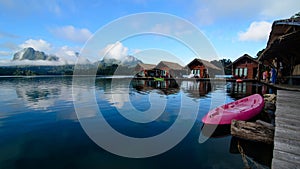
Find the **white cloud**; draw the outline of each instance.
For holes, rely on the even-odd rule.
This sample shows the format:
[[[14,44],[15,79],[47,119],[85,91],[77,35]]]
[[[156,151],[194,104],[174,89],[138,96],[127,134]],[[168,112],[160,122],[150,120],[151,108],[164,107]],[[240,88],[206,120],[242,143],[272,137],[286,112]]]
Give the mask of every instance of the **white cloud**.
[[[18,36],[14,34],[6,32],[0,31],[0,38],[18,38]]]
[[[250,19],[263,20],[261,19],[268,20],[284,19],[290,17],[299,11],[300,1],[298,0],[272,1],[274,0],[244,0],[239,2],[235,0],[212,0],[208,1],[196,1],[195,8],[196,21],[202,23],[200,24],[208,25],[220,20],[225,19],[235,20],[242,19]]]
[[[238,35],[240,41],[263,41],[267,40],[271,31],[272,24],[268,22],[264,21],[260,21],[262,22],[253,22],[251,23],[249,28],[244,32],[240,32]]]
[[[6,51],[0,51],[0,56],[7,56],[12,55],[12,52]]]
[[[261,3],[265,2],[264,5],[264,6],[260,12],[261,15],[268,17],[275,17],[281,19],[285,19],[290,17],[296,13],[299,12],[300,1],[298,0],[293,0],[275,1],[269,0],[267,1],[262,1]]]
[[[11,60],[0,60],[0,65],[3,66],[8,66],[25,65],[43,65],[47,66],[52,65],[62,65],[66,64],[66,61],[59,59],[58,61],[54,61],[40,60],[13,60],[15,61]]]
[[[106,58],[110,58],[118,60],[122,60],[128,55],[128,51],[129,51],[127,47],[124,46],[121,42],[117,41],[116,43],[107,45],[104,49],[100,51],[100,56],[103,57],[105,56]]]
[[[88,29],[84,28],[75,28],[75,27],[71,25],[67,25],[69,26],[58,27],[50,30],[50,32],[54,34],[56,36],[63,39],[70,40],[68,41],[83,43],[87,41],[92,35],[92,34]]]
[[[53,54],[59,57],[61,62],[64,62],[68,64],[73,64],[77,63],[82,64],[90,64],[91,62],[85,57],[77,55],[76,52],[80,51],[79,47],[76,47],[72,48],[68,46],[63,46],[54,50],[57,51]]]
[[[31,39],[27,40],[22,44],[18,46],[21,48],[26,48],[31,47],[35,49],[35,50],[47,52],[51,50],[51,46],[50,43],[49,43],[44,40],[40,39],[37,40]]]
[[[42,1],[38,0],[28,0],[24,1],[16,0],[1,0],[0,2],[0,6],[3,7],[4,12],[8,12],[12,15],[18,16],[19,17],[23,17],[29,15],[38,15],[48,13],[52,15],[59,16],[61,16],[66,13],[76,11],[74,10],[75,6],[73,1],[68,1],[46,0]]]
[[[185,22],[179,21],[175,22],[167,23],[163,23],[155,24],[151,29],[150,27],[150,32],[153,32],[168,35],[175,35],[181,37],[186,36],[184,35],[189,35],[193,33],[191,28],[187,26]]]

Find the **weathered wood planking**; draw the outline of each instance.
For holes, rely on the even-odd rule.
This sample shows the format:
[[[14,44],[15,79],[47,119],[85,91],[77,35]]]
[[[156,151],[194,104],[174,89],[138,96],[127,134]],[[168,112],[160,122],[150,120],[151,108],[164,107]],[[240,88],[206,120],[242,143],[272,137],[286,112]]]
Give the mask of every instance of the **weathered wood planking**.
[[[274,131],[274,127],[272,126],[266,126],[260,123],[254,122],[248,122],[244,121],[232,120],[231,125],[231,135],[234,136],[248,140],[250,140],[262,142],[269,144],[273,144]]]
[[[279,169],[283,168],[288,169],[300,169],[300,92],[279,90],[277,92],[277,97],[275,119],[275,124],[274,147],[273,153],[272,168],[275,169]]]

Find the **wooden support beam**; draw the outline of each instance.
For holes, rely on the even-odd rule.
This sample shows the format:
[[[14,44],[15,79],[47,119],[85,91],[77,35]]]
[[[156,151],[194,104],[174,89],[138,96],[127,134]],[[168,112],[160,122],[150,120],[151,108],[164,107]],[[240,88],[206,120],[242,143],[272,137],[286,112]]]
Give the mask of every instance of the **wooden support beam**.
[[[231,124],[231,135],[237,137],[248,140],[250,140],[267,143],[268,144],[273,144],[274,138],[274,127],[272,126],[261,124],[263,123],[251,122],[241,121],[233,120]]]

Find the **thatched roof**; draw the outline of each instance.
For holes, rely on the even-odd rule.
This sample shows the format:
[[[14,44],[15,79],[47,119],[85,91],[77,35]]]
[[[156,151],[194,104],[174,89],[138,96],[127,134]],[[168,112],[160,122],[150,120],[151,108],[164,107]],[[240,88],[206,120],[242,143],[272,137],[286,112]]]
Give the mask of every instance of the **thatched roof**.
[[[196,58],[190,62],[186,67],[190,68],[190,65],[196,62],[201,63],[207,68],[210,69],[221,70],[221,69],[208,61],[202,59]]]
[[[156,65],[152,64],[150,64],[138,63],[137,66],[139,66],[145,70],[150,70],[154,68],[155,68]]]
[[[177,63],[165,61],[161,61],[155,68],[159,68],[158,69],[163,66],[166,66],[173,70],[181,70],[184,68],[182,66]]]
[[[284,63],[291,66],[294,64],[299,64],[300,62],[299,56],[300,54],[300,18],[292,18],[294,19],[279,20],[274,22],[272,26],[272,30],[270,34],[267,46],[260,56],[258,60],[260,61],[264,61],[265,63],[269,63],[276,57],[282,61]],[[293,59],[289,58],[293,55]]]
[[[268,48],[275,40],[276,40],[280,38],[283,38],[281,37],[297,31],[300,31],[300,18],[293,18],[295,19],[290,19],[280,20],[274,21],[273,25],[272,26],[272,31],[271,31],[267,45]]]

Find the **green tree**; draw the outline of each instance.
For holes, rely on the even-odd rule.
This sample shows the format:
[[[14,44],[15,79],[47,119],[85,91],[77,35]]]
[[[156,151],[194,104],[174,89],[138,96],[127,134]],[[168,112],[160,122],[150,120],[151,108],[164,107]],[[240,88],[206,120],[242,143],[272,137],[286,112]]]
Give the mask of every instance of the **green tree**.
[[[299,18],[300,16],[300,12],[299,12],[295,14],[290,18],[292,19]]]
[[[257,57],[256,60],[259,56],[260,58],[260,55],[266,50],[264,49],[260,50],[256,55]]]

